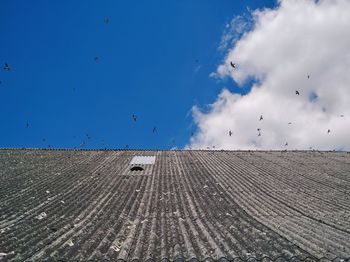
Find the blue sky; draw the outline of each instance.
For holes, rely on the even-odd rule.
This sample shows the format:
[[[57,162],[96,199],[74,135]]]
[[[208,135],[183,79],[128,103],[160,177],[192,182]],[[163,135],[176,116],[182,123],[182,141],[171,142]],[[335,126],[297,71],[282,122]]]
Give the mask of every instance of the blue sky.
[[[46,147],[69,148],[80,147],[84,140],[84,148],[124,148],[165,149],[185,146],[196,129],[190,111],[193,105],[201,107],[213,102],[224,86],[237,93],[239,90],[232,81],[220,81],[209,76],[224,59],[225,53],[217,50],[226,24],[235,16],[247,13],[247,6],[251,9],[274,6],[275,0],[246,0],[242,1],[226,0],[187,0],[153,1],[0,1],[0,58],[1,68],[7,62],[12,70],[0,72],[0,147]],[[132,119],[132,113],[139,117],[135,123]],[[151,132],[155,125],[157,129],[156,133]],[[109,18],[109,24],[104,23],[105,18]]]

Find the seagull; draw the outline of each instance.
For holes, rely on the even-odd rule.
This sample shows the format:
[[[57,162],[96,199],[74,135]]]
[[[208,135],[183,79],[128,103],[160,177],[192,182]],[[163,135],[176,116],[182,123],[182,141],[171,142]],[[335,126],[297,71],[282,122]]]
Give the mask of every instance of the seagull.
[[[308,80],[310,77],[310,75],[307,75]]]
[[[230,138],[232,135],[232,131],[230,129],[229,134]]]
[[[230,63],[231,67],[235,69],[236,67],[235,63],[234,63],[231,61]]]
[[[261,114],[259,121],[263,120],[263,116]]]
[[[158,130],[156,129],[158,128],[154,127],[152,132],[154,133]]]
[[[300,95],[299,91],[297,90],[295,91],[296,95]]]
[[[258,136],[261,136],[261,133],[259,131]]]
[[[27,121],[26,126],[27,129],[28,127],[29,129],[30,125]]]
[[[288,125],[293,124],[290,122],[288,122]]]
[[[260,132],[261,129],[260,128],[256,128],[258,129],[256,130]]]
[[[10,68],[8,64],[6,62],[3,67],[3,70],[6,71],[10,71]]]
[[[137,117],[134,113],[132,116],[132,117],[135,122],[137,121]]]
[[[330,129],[328,129],[327,133],[329,134],[330,133]]]
[[[288,146],[288,142],[287,143],[286,141],[285,146]]]

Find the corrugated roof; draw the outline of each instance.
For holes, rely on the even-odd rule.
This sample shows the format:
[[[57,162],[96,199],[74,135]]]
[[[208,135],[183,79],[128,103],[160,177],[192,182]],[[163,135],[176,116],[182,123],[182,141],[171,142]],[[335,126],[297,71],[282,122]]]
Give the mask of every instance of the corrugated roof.
[[[52,259],[87,261],[91,259],[99,261],[106,259],[112,261],[119,259],[129,261],[134,259],[159,261],[163,259],[172,260],[229,260],[238,259],[292,261],[326,259],[340,261],[350,256],[350,154],[330,152],[171,151],[90,151],[50,150],[0,150],[0,260],[18,261]],[[145,165],[142,172],[130,172],[130,161],[135,156],[156,156],[157,160],[153,165]]]

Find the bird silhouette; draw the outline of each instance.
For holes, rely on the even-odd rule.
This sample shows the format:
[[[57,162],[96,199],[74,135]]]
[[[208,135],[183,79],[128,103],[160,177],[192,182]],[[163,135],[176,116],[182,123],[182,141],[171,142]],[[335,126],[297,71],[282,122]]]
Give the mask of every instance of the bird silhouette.
[[[230,138],[232,135],[232,131],[230,129],[229,134]]]
[[[152,131],[154,134],[157,130],[157,128],[155,126]]]
[[[235,69],[236,67],[235,63],[234,63],[231,61],[230,63],[231,67]]]
[[[96,63],[97,62],[99,61],[99,57],[96,56],[94,59]]]
[[[259,121],[263,120],[263,116],[261,114]]]
[[[137,121],[137,117],[134,113],[132,116],[132,117],[135,122]]]
[[[288,125],[291,125],[293,123],[289,122],[288,121]]]
[[[89,134],[86,134],[86,136],[88,140],[92,138],[91,137]]]
[[[327,132],[329,134],[331,132],[329,128]]]
[[[258,136],[261,136],[261,133],[259,131]]]
[[[286,141],[285,146],[288,146],[288,142],[287,143]]]
[[[297,90],[295,91],[296,95],[300,95],[299,91]]]
[[[27,121],[26,126],[27,129],[28,127],[29,129],[30,125]]]
[[[340,117],[344,117],[344,115],[340,115]]]
[[[6,71],[10,71],[10,68],[8,64],[6,62],[3,67],[3,70]]]
[[[259,133],[261,129],[259,128],[257,128],[257,130]]]
[[[308,80],[310,77],[310,75],[307,75]]]

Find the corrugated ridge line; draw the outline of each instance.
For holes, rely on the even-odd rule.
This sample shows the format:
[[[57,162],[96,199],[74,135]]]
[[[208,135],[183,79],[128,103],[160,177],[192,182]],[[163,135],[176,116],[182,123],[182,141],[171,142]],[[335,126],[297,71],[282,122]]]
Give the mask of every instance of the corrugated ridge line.
[[[348,171],[350,168],[350,163],[345,163],[343,162],[341,163],[330,156],[332,156],[332,154],[327,154],[327,158],[325,158],[324,154],[319,154],[314,156],[312,155],[305,155],[301,160],[299,156],[294,153],[291,154],[285,155],[282,156],[288,161],[293,162],[302,166],[308,167],[316,170],[320,173],[327,173],[327,174],[342,180],[345,181],[350,182],[350,180],[346,172],[344,175],[343,171],[345,170],[339,170],[339,165],[342,164],[342,168],[347,167]],[[337,162],[340,164],[338,165],[332,165],[332,168],[328,168],[326,165],[332,164],[332,160],[333,162]],[[340,173],[334,173],[335,168],[336,169],[343,172]],[[347,155],[350,160],[350,156],[348,153]]]
[[[258,221],[264,225],[266,225],[262,221],[251,215],[257,212],[252,212],[246,207],[250,208],[254,207],[258,210],[261,210],[260,205],[255,205],[253,206],[249,204],[249,198],[242,198],[242,189],[246,189],[249,193],[250,188],[246,186],[247,181],[245,180],[245,176],[241,173],[237,172],[242,169],[237,168],[237,160],[235,163],[235,167],[233,168],[229,165],[221,158],[213,158],[211,161],[214,171],[211,172],[214,174],[221,174],[214,176],[220,181],[224,183],[226,189],[228,184],[233,192],[236,192],[234,198],[230,191],[226,191],[227,195],[232,199],[238,199],[241,207],[245,207],[244,209],[252,218],[254,217],[254,221]],[[280,236],[284,241],[292,243],[283,237],[270,227],[266,227],[276,234]],[[234,187],[232,187],[232,183],[236,183]],[[236,188],[241,189],[237,192]],[[278,244],[282,245],[284,245],[282,242]],[[205,165],[208,163],[204,162],[203,165]],[[208,170],[212,170],[209,167]],[[254,189],[257,190],[259,189]],[[246,203],[248,204],[243,204]]]
[[[126,186],[132,190],[118,191],[114,193],[113,198],[114,200],[110,209],[107,214],[103,214],[103,217],[107,217],[107,220],[111,218],[115,218],[113,221],[111,226],[102,225],[103,229],[99,229],[103,233],[96,231],[97,237],[92,237],[95,239],[91,245],[95,248],[94,249],[86,250],[85,258],[99,256],[101,252],[107,252],[111,242],[109,239],[115,235],[114,231],[118,228],[124,225],[121,220],[125,218],[127,214],[124,213],[129,213],[135,203],[139,203],[138,199],[142,193],[138,194],[136,191],[140,190],[144,191],[144,183],[147,182],[147,177],[141,176],[131,176],[130,171],[128,167],[131,157],[124,152],[124,157],[123,165],[119,167],[119,173],[115,174],[116,179],[121,179],[127,178]],[[121,194],[121,198],[116,202],[119,191]],[[107,232],[104,235],[103,232]]]
[[[67,208],[64,212],[71,211],[71,216],[75,218],[69,222],[75,224],[75,226],[67,229],[67,225],[60,230],[56,232],[55,236],[51,239],[52,235],[49,235],[49,243],[45,244],[41,243],[42,238],[36,243],[42,246],[37,248],[34,254],[27,251],[25,259],[33,258],[38,259],[45,255],[46,251],[52,249],[53,245],[59,247],[62,240],[67,236],[73,234],[76,228],[89,217],[94,208],[89,200],[92,198],[91,193],[96,191],[104,185],[107,181],[100,179],[91,179],[93,174],[101,170],[101,166],[113,160],[113,156],[109,155],[103,157],[101,162],[97,165],[93,166],[91,170],[86,172],[86,176],[83,181],[79,181],[78,185],[70,185],[67,192],[62,197],[70,196],[70,201],[65,198]],[[40,221],[41,224],[49,225],[48,222],[51,224],[56,225],[56,219],[49,214],[53,213],[57,214],[57,212],[51,212],[47,211],[48,217]],[[76,199],[76,194],[75,194],[77,190],[84,192],[84,194],[78,196],[80,197],[79,201],[75,201]],[[33,243],[29,246],[33,247],[35,243]],[[78,207],[79,203],[84,205]],[[93,183],[85,183],[90,181]],[[62,219],[60,223],[64,223]],[[27,246],[30,244],[28,242]],[[98,200],[93,201],[97,202]]]
[[[126,162],[120,169],[121,173],[114,176],[120,180],[124,183],[122,188],[118,188],[116,193],[111,198],[112,202],[107,211],[101,214],[101,215],[94,224],[94,226],[90,232],[89,231],[86,237],[90,240],[83,241],[81,245],[81,250],[74,259],[85,260],[90,256],[98,251],[97,249],[102,246],[102,247],[107,243],[107,239],[114,234],[115,228],[110,226],[111,221],[118,221],[113,224],[121,225],[121,217],[117,211],[123,211],[128,207],[128,203],[134,199],[125,192],[134,193],[136,189],[140,187],[139,183],[143,183],[144,177],[140,176],[129,176],[125,175],[125,167],[128,163],[127,158],[122,162]],[[109,219],[109,223],[103,222],[103,217],[107,217]],[[125,181],[124,177],[129,181]],[[132,183],[134,182],[140,182],[138,183]]]
[[[322,201],[327,204],[328,203],[331,205],[325,205],[322,203],[313,203],[312,208],[313,206],[313,211],[311,210],[309,206],[304,206],[304,211],[309,212],[307,213],[315,212],[318,210],[322,210],[323,213],[325,211],[324,208],[328,208],[329,211],[327,212],[330,212],[334,209],[330,209],[336,205],[339,207],[344,208],[345,208],[348,206],[350,207],[350,205],[341,206],[338,205],[327,200]],[[291,184],[295,183],[294,180],[290,180],[290,178],[283,179],[285,178],[281,177],[279,179],[280,181],[284,181],[285,184]],[[307,184],[300,181],[300,183],[298,183],[298,188],[307,186]],[[298,190],[298,193],[301,194],[308,194],[302,190]],[[285,197],[284,196],[280,194],[279,195],[279,196],[281,199]],[[302,204],[300,201],[297,205],[302,206]],[[273,160],[266,160],[273,163],[274,163]],[[272,176],[274,176],[274,174],[270,172],[269,174]],[[322,193],[323,195],[326,193]],[[295,178],[295,176],[292,177]],[[312,192],[312,190],[309,191]],[[319,207],[318,209],[316,208]]]
[[[308,173],[313,170],[313,173],[309,174],[309,180],[311,175],[314,180],[327,184],[330,181],[338,186],[343,187],[343,183],[346,181],[348,184],[350,180],[346,180],[327,173],[329,170],[322,169],[321,165],[316,162],[319,157],[320,156],[316,156],[311,159],[310,160],[310,156],[306,155],[301,158],[301,157],[294,154],[290,154],[287,156],[286,154],[282,154],[277,158],[282,162],[274,163],[274,164],[285,168],[289,170],[292,170],[300,175],[301,170],[304,174],[304,172]],[[263,154],[266,156],[264,159],[265,160],[273,162],[271,159],[267,160],[266,158],[268,155],[275,156],[277,155],[267,152]],[[321,175],[326,173],[331,176],[333,180],[331,180],[324,176]],[[261,153],[258,153],[257,156],[263,158]],[[328,165],[332,163],[333,160],[329,159]],[[345,188],[345,190],[349,190],[350,188]],[[295,169],[300,170],[298,173]],[[292,168],[290,165],[294,163]]]
[[[187,199],[189,200],[193,199],[190,206],[192,211],[191,219],[187,218],[189,224],[197,225],[201,231],[203,231],[205,237],[212,236],[211,238],[215,244],[214,246],[216,253],[214,257],[218,258],[225,254],[232,258],[233,257],[238,256],[237,252],[241,246],[229,231],[222,227],[222,224],[218,220],[217,213],[214,214],[210,208],[206,208],[203,204],[211,204],[214,206],[219,204],[215,196],[220,192],[215,190],[214,194],[209,194],[206,190],[202,190],[203,184],[198,178],[198,176],[193,174],[189,175],[185,170],[193,170],[190,166],[192,161],[188,161],[191,156],[187,153],[183,153],[178,156],[181,160],[182,168],[184,171],[185,185],[187,185]],[[226,235],[221,235],[224,231]],[[205,253],[202,257],[206,257]],[[208,198],[204,199],[205,195]]]
[[[324,205],[319,206],[319,209],[317,209],[317,205],[313,204],[315,205],[312,205],[313,210],[310,209],[310,207],[304,206],[304,208],[297,211],[298,212],[302,212],[302,214],[311,217],[316,220],[319,220],[316,218],[314,218],[313,214],[319,210],[325,210],[323,209],[328,207]],[[272,177],[275,177],[273,170],[271,166],[267,169],[263,164],[264,163],[259,162],[258,164],[256,163],[253,164],[257,169],[264,170]],[[289,200],[289,199],[284,197],[283,195],[279,194],[278,200],[284,200],[284,203],[288,205],[291,208],[297,209],[293,206],[294,202]],[[348,232],[345,227],[339,227],[339,225],[332,223],[328,223],[324,220],[323,223],[342,231],[350,234],[349,230]],[[283,180],[285,184],[292,183],[294,183],[291,181],[293,180],[281,178],[287,173],[284,173],[279,175],[278,181],[279,181]],[[280,168],[282,167],[278,164],[269,160],[266,160]],[[305,182],[301,181],[298,184],[298,186],[302,187]],[[299,202],[297,206],[302,207],[301,203]],[[299,174],[296,170],[293,174]],[[335,204],[332,204],[328,206],[329,208]],[[328,212],[331,212],[331,208],[330,211]],[[295,176],[292,177],[295,178]]]
[[[282,166],[282,162],[284,166],[284,164],[288,164],[288,160],[290,164],[293,160],[285,158],[285,156],[280,156],[278,159],[280,165]],[[298,173],[300,169],[305,172],[307,172],[307,171],[306,167],[305,169],[301,169],[301,165],[300,164],[295,167],[298,169]],[[274,154],[266,153],[263,155],[266,156],[272,155]],[[333,192],[337,192],[339,196],[339,191],[333,189]],[[272,163],[274,158],[269,158],[268,162],[269,161],[272,161]],[[348,203],[350,208],[350,204],[348,201],[345,203]],[[343,195],[348,195],[345,193],[343,193]],[[315,190],[309,190],[313,192]],[[328,192],[329,192],[329,190],[325,191]],[[296,162],[295,164],[297,164]],[[350,172],[350,169],[349,170]]]
[[[198,154],[195,154],[195,158],[201,159],[201,163],[199,163],[203,165],[207,168],[201,170],[204,170],[212,173],[217,180],[221,180],[221,181],[225,183],[227,185],[232,177],[232,173],[228,172],[224,172],[222,168],[224,164],[222,160],[217,162],[215,158],[213,158],[209,161],[204,161],[206,160],[201,158],[202,156]],[[258,227],[260,222],[256,220],[245,211],[247,210],[242,209],[242,213],[246,214],[246,219],[251,223],[252,227]],[[229,191],[225,192],[227,198],[228,198],[232,199],[230,200],[236,203],[235,199],[236,199],[240,196],[239,193],[235,195],[235,198],[234,198],[233,197]],[[277,244],[277,248],[283,249],[284,245],[280,240]],[[243,182],[240,186],[241,189],[245,187],[244,183]],[[252,224],[251,220],[252,220],[258,223],[256,225]],[[268,229],[268,227],[267,227],[262,224],[264,228]],[[282,237],[283,241],[287,242],[287,240],[283,238]],[[269,229],[272,232],[277,235],[273,230]],[[267,251],[271,253],[272,250]],[[254,240],[250,243],[253,244]],[[224,188],[228,188],[225,185]],[[225,179],[222,181],[222,177],[223,178]],[[288,250],[284,252],[289,252]],[[218,167],[220,167],[219,171]],[[273,252],[277,253],[276,251]]]
[[[49,175],[55,174],[61,172],[65,172],[63,171],[68,170],[72,167],[75,166],[80,165],[89,161],[91,160],[89,159],[84,159],[79,163],[75,163],[69,166],[58,170],[54,170],[49,174],[45,175],[45,177],[44,179],[40,179],[40,182],[38,183],[34,183],[27,188],[25,189],[29,191],[33,191],[37,188],[41,188],[42,185],[51,184],[55,181],[51,181],[52,176]],[[18,197],[19,196],[23,198],[24,196],[19,194],[22,192],[20,192],[16,194],[8,200],[6,201],[11,201],[18,202],[16,201]],[[34,202],[38,202],[35,200],[31,200],[31,198],[28,198],[28,201],[24,203],[27,208],[29,204],[25,204],[30,201]],[[1,224],[0,224],[0,228],[5,227]],[[61,176],[56,179],[60,180],[61,178]],[[96,162],[99,159],[95,159]],[[42,194],[47,197],[47,193],[46,195]],[[18,218],[14,219],[17,220],[18,220]],[[44,193],[44,189],[42,192]],[[30,212],[30,209],[29,211],[26,212]],[[95,156],[98,157],[98,155]]]
[[[276,198],[271,196],[272,195],[268,195],[268,191],[267,189],[265,190],[261,190],[261,193],[265,194],[267,197],[267,194],[270,198],[272,197],[275,201],[280,202],[280,200]],[[303,232],[307,231],[310,233],[307,235],[304,236],[306,237],[310,237],[308,236],[312,235],[312,231],[309,230],[311,229],[307,229],[303,228]],[[321,235],[319,238],[318,235],[316,236],[320,244],[321,242],[322,244]],[[262,181],[261,179],[259,187],[261,188],[264,183],[263,179]],[[269,201],[266,201],[263,203],[268,204],[269,204]],[[293,209],[295,212],[299,212],[300,214],[300,211]],[[335,231],[331,231],[331,233],[335,234],[336,233]],[[261,170],[262,169],[255,166],[253,167],[259,169]],[[313,245],[314,244],[310,242],[309,245]],[[341,237],[338,233],[338,238]],[[321,232],[323,230],[323,226],[322,225],[322,229]],[[331,245],[331,240],[327,242],[330,242]],[[318,221],[316,220],[315,222],[317,223]],[[314,241],[316,240],[314,237]],[[254,166],[252,165],[251,165],[252,167]],[[246,167],[249,168],[249,166]],[[290,208],[289,206],[288,208]],[[315,247],[316,249],[316,246]]]
[[[176,155],[177,167],[179,172],[182,176],[183,180],[182,182],[184,187],[188,189],[184,191],[184,200],[188,203],[188,207],[187,211],[189,212],[184,218],[180,217],[179,221],[183,228],[185,228],[185,222],[193,233],[197,242],[201,257],[204,257],[210,254],[210,255],[215,257],[224,256],[229,253],[226,251],[229,249],[226,245],[226,250],[222,250],[215,240],[215,239],[220,238],[213,229],[213,225],[208,221],[201,221],[201,219],[198,219],[200,213],[204,213],[203,207],[199,205],[195,195],[193,193],[196,187],[196,181],[189,178],[188,173],[185,171],[188,170],[184,166],[186,162],[180,157],[185,153],[181,153],[183,154]],[[197,218],[196,223],[192,223],[194,218]],[[224,240],[221,238],[223,246],[225,246]],[[204,241],[203,238],[207,240],[208,241]]]
[[[312,234],[312,231],[308,230],[310,229],[305,229],[304,227],[302,228],[304,232],[306,231],[310,232],[307,234]],[[267,196],[266,192],[269,190],[265,191],[267,190],[261,190],[261,193],[266,195]],[[263,203],[267,205],[271,202],[271,200],[270,201],[266,201]],[[261,181],[260,182],[260,188],[261,186],[261,182],[262,184],[265,182]],[[276,199],[278,203],[278,200],[279,199],[274,198],[275,200],[273,201],[276,201]],[[296,235],[298,235],[298,230],[296,230]],[[310,245],[314,245],[313,244],[309,242],[308,244]],[[319,239],[319,242],[324,242],[320,239]],[[317,253],[317,250],[313,251]],[[270,221],[266,221],[269,223],[270,223]],[[263,219],[261,216],[260,219]],[[304,236],[308,236],[310,235],[306,235]],[[258,190],[257,188],[255,191]],[[322,237],[317,237],[319,238],[321,238]],[[280,209],[277,210],[280,211]],[[279,228],[276,229],[279,230]],[[323,251],[326,252],[326,251],[327,250]],[[247,168],[249,167],[248,165]],[[258,192],[253,192],[256,193]],[[267,197],[266,199],[268,199]],[[295,209],[294,211],[296,211]],[[299,229],[301,230],[301,228]],[[303,231],[299,231],[301,232]],[[334,231],[333,233],[335,233]],[[270,199],[270,196],[269,197]],[[315,247],[316,249],[316,246]]]
[[[123,170],[124,166],[128,164],[128,160],[118,155],[108,170],[102,170],[106,175],[103,176],[111,179],[105,179],[104,183],[107,187],[97,194],[91,191],[91,195],[100,198],[105,195],[106,200],[102,202],[100,206],[91,205],[93,208],[90,219],[85,219],[85,223],[81,223],[80,228],[77,228],[69,238],[69,239],[73,241],[74,245],[79,247],[79,254],[75,248],[68,248],[65,244],[67,241],[63,244],[62,243],[58,251],[64,254],[58,258],[69,261],[75,256],[84,256],[80,258],[85,261],[84,255],[88,250],[84,249],[84,244],[88,242],[95,232],[101,227],[103,222],[109,221],[116,205],[120,201],[115,201],[115,198],[124,194],[130,186],[130,182],[125,181],[117,172]],[[103,219],[107,217],[107,221]]]
[[[30,173],[32,171],[36,171],[38,167],[38,162],[35,162],[36,166],[28,170],[23,168],[25,170],[10,176],[16,176],[14,177],[23,176],[25,174]],[[47,168],[43,165],[40,165],[47,169],[55,167],[62,165],[61,164],[60,162],[53,164],[53,167],[51,166],[47,167]],[[10,199],[1,199],[3,200],[7,200],[7,201],[11,199],[12,198],[16,197],[17,195],[21,195],[22,192],[17,192],[19,193],[12,194]],[[46,159],[49,157],[52,158],[52,154],[46,154],[47,158]],[[30,156],[27,158],[32,159],[35,157],[39,157],[40,156]],[[8,187],[8,188],[13,190],[13,188],[12,187]],[[84,161],[84,158],[81,160]],[[17,151],[15,152],[19,152],[21,151]],[[41,161],[44,159],[40,159]],[[2,202],[4,201],[0,202],[0,203],[4,203]],[[41,158],[42,155],[40,155]],[[13,157],[15,156],[10,156]],[[22,160],[21,162],[23,162]],[[36,186],[35,184],[34,186]]]
[[[118,246],[120,240],[131,244],[133,242],[136,228],[138,225],[139,220],[138,211],[142,209],[144,200],[147,195],[145,193],[147,186],[150,182],[150,178],[146,176],[142,176],[140,182],[136,188],[132,193],[132,197],[129,198],[128,205],[124,207],[123,213],[120,218],[124,219],[127,218],[128,223],[122,223],[119,230],[116,234],[110,235],[110,239],[105,238],[100,242],[105,244],[102,246],[98,245],[94,252],[90,256],[90,258],[95,259],[108,259],[110,256],[112,260],[116,260],[113,257],[118,255],[110,248],[114,245]],[[127,254],[130,247],[131,246],[124,247],[123,255],[125,253]],[[119,220],[112,225],[112,228],[114,228],[116,224],[122,222],[118,219]],[[129,169],[125,169],[125,174],[129,172]],[[126,239],[124,240],[124,234],[126,235]]]
[[[134,151],[142,152],[146,151],[151,152],[158,152],[156,151],[165,152],[280,152],[289,153],[291,152],[306,153],[323,154],[321,153],[338,154],[346,154],[344,153],[350,154],[350,151],[334,151],[330,150],[330,151],[324,150],[326,151],[314,150],[235,150],[225,150],[221,149],[216,150],[198,149],[178,149],[174,150],[166,149],[154,149],[134,148],[130,149],[120,148],[103,148],[91,149],[75,148],[77,149],[71,148],[9,148],[11,147],[5,148],[1,148],[0,146],[0,150],[28,150],[28,151],[32,150],[36,151],[40,150],[47,151],[123,151],[127,152]]]
[[[51,200],[56,200],[54,199],[58,197],[57,196],[49,200],[42,201],[44,202],[38,206],[37,207],[34,211],[29,213],[29,217],[32,217],[34,216],[34,213],[36,210],[41,210],[39,209],[46,205],[44,204],[52,204],[57,201],[51,201]],[[45,199],[47,199],[48,195],[42,190],[43,192],[42,197]],[[21,217],[21,219],[14,221],[20,223],[24,223],[23,219],[24,217]],[[24,235],[26,234],[25,230],[24,232],[22,232],[18,235],[16,235],[16,237],[20,237],[21,234]],[[0,237],[3,237],[7,234],[5,234]],[[11,224],[14,225],[18,223],[16,223]],[[59,193],[58,196],[62,194],[60,193]],[[28,216],[25,217],[27,218],[28,218]],[[64,187],[64,185],[61,186]],[[32,212],[33,214],[31,214]]]

